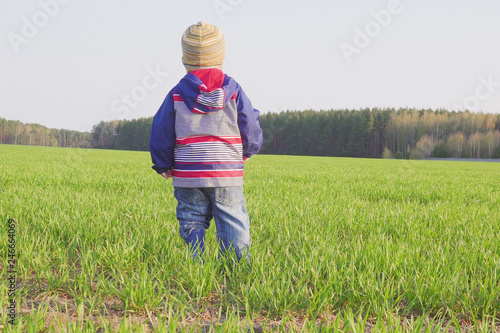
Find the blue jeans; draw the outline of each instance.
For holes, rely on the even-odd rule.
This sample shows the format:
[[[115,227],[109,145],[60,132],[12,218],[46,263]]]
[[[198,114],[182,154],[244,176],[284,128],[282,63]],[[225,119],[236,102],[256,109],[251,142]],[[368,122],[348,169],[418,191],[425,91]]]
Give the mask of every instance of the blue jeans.
[[[174,196],[178,200],[177,213],[177,218],[179,221],[180,227],[179,231],[181,238],[187,241],[191,233],[195,230],[198,234],[201,228],[203,236],[205,230],[209,228],[211,219],[214,218],[216,226],[217,239],[219,244],[219,257],[229,251],[235,251],[238,261],[245,253],[247,262],[250,260],[250,230],[249,218],[245,203],[242,186],[235,186],[233,187],[187,188],[182,188],[176,187],[174,190]]]

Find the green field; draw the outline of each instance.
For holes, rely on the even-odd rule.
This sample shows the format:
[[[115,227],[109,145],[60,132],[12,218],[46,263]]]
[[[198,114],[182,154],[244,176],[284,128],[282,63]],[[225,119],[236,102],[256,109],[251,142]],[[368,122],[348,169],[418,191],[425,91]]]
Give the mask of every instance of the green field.
[[[6,331],[121,331],[192,332],[285,331],[370,331],[437,331],[441,329],[495,331],[500,321],[500,163],[385,160],[260,155],[252,158],[245,167],[245,193],[251,221],[252,263],[249,272],[244,265],[232,266],[218,259],[214,225],[209,230],[204,265],[192,262],[178,231],[172,185],[152,171],[149,153],[139,152],[0,145],[0,242],[1,264],[0,287],[1,321]],[[21,314],[15,327],[7,323],[8,285],[8,219],[16,220],[17,300]]]

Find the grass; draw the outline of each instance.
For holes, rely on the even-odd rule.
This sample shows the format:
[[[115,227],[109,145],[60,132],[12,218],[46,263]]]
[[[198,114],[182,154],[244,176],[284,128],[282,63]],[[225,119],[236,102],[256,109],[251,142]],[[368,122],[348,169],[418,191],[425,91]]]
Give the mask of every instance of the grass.
[[[291,331],[442,331],[496,331],[500,327],[500,163],[383,160],[255,155],[247,164],[245,170],[245,194],[251,219],[252,267],[249,273],[242,264],[225,275],[218,274],[225,263],[218,260],[214,225],[209,229],[204,265],[193,263],[178,233],[172,185],[152,171],[149,154],[142,152],[70,149],[0,145],[0,219],[2,226],[0,245],[0,320],[6,331],[122,331],[184,332]],[[15,326],[6,324],[7,291],[7,219],[15,219],[17,223],[17,298],[21,314]]]

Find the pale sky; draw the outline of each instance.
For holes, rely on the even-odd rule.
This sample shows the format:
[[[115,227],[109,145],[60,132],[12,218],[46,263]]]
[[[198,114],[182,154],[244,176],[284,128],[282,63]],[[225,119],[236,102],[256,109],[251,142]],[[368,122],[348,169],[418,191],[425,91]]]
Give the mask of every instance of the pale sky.
[[[500,113],[500,0],[370,0],[333,1],[193,0],[189,1],[131,0],[1,0],[0,7],[0,117],[24,122],[39,123],[49,127],[88,131],[101,120],[128,119],[153,116],[168,92],[186,73],[181,61],[181,35],[189,25],[202,21],[218,25],[226,36],[226,57],[224,71],[238,81],[254,104],[262,113],[286,110],[393,107],[464,109],[494,113]]]

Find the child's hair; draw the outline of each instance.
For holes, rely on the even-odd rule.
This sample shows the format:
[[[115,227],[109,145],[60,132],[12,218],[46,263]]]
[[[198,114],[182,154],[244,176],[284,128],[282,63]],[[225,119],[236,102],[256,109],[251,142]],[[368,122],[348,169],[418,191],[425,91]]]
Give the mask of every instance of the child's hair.
[[[182,37],[181,41],[183,54],[182,61],[187,71],[188,72],[200,69],[211,68],[217,68],[222,69],[223,63],[225,56],[225,40],[224,36],[218,27],[204,22],[198,22],[198,23],[187,28]]]

